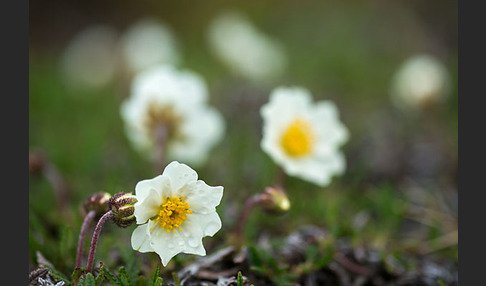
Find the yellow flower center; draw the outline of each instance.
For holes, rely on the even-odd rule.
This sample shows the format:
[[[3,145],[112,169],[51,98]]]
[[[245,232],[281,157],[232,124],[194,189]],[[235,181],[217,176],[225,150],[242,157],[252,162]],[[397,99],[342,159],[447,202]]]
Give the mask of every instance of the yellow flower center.
[[[314,140],[314,134],[312,128],[306,120],[298,118],[291,122],[283,134],[281,138],[281,143],[283,148],[287,154],[291,156],[296,157],[307,155],[312,152]]]
[[[159,226],[163,228],[168,232],[175,232],[177,228],[181,232],[182,230],[180,227],[184,222],[187,216],[187,214],[191,214],[192,212],[188,203],[183,200],[184,196],[177,197],[169,198],[165,203],[161,205],[158,215],[155,220]]]

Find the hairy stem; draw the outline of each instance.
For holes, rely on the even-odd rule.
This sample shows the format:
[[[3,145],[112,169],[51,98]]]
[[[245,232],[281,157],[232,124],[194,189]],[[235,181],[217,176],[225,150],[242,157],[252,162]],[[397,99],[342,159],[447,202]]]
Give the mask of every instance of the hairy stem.
[[[94,259],[94,256],[98,239],[102,227],[105,222],[112,217],[113,214],[111,210],[110,210],[101,217],[96,226],[93,235],[90,248],[87,267],[86,266],[87,271],[91,272],[92,270],[93,263]]]
[[[78,242],[77,254],[76,259],[75,269],[81,267],[82,253],[83,248],[84,244],[84,241],[89,224],[90,224],[94,217],[96,213],[94,210],[92,210],[88,212],[89,213],[85,216],[80,232]]]
[[[245,203],[244,207],[238,219],[236,227],[235,234],[236,243],[238,246],[242,244],[241,243],[243,239],[243,235],[244,229],[250,213],[253,208],[260,200],[261,196],[260,194],[256,194],[247,199]]]

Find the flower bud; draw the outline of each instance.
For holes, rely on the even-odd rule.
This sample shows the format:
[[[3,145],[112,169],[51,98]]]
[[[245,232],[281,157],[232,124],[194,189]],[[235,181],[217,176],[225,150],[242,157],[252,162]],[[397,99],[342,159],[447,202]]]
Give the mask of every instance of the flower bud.
[[[111,194],[104,192],[99,192],[92,195],[84,201],[83,205],[83,209],[86,215],[89,211],[94,210],[96,213],[95,217],[98,219],[108,211],[109,209],[108,203],[110,198],[111,198]]]
[[[134,204],[138,201],[135,195],[131,193],[117,193],[110,199],[108,204],[110,210],[114,213],[112,218],[114,223],[121,227],[127,227],[136,221],[134,214]]]
[[[278,214],[287,212],[290,208],[290,202],[285,192],[282,188],[275,186],[270,186],[265,189],[260,196],[260,204],[263,209],[264,210],[269,212]]]

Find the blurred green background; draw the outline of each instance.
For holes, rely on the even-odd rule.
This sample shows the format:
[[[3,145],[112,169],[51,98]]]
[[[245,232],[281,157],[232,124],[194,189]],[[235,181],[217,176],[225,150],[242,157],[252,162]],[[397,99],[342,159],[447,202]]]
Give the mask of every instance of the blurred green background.
[[[224,228],[213,238],[205,238],[204,243],[208,248],[221,246],[234,224],[245,199],[274,183],[278,168],[260,148],[261,130],[260,106],[265,103],[271,90],[278,85],[299,85],[308,88],[316,100],[333,100],[338,107],[341,119],[350,131],[350,140],[342,149],[347,160],[347,170],[344,175],[334,178],[330,186],[323,188],[289,176],[286,187],[292,206],[288,214],[277,217],[267,215],[257,210],[251,215],[246,234],[247,241],[252,244],[263,234],[278,237],[306,224],[314,224],[327,228],[333,238],[348,238],[356,245],[366,244],[387,251],[433,254],[457,261],[457,167],[458,127],[457,86],[458,46],[457,1],[123,1],[29,1],[29,150],[42,152],[57,169],[68,185],[67,213],[61,212],[56,204],[56,195],[51,184],[42,176],[31,175],[29,181],[29,263],[34,267],[38,250],[68,276],[72,271],[78,234],[82,219],[79,206],[89,195],[99,191],[112,193],[131,192],[139,180],[155,177],[151,163],[135,152],[125,136],[119,110],[121,102],[129,95],[130,77],[118,76],[104,86],[95,88],[68,88],[60,67],[61,56],[72,38],[83,29],[95,24],[108,24],[121,34],[134,22],[149,16],[165,22],[173,31],[180,48],[181,61],[177,66],[198,72],[206,81],[210,92],[210,103],[222,113],[226,121],[226,133],[223,141],[213,148],[209,162],[197,170],[200,178],[210,185],[222,185],[226,190],[219,210]],[[256,84],[234,75],[210,51],[207,39],[207,28],[213,17],[228,9],[236,10],[246,15],[259,30],[283,44],[289,63],[283,75],[267,84]],[[417,53],[431,54],[441,60],[451,74],[451,92],[444,103],[416,115],[401,112],[390,101],[389,89],[392,76],[404,60]],[[96,257],[114,265],[120,262],[111,251],[132,252],[129,239],[134,226],[122,230],[108,224],[103,231]]]

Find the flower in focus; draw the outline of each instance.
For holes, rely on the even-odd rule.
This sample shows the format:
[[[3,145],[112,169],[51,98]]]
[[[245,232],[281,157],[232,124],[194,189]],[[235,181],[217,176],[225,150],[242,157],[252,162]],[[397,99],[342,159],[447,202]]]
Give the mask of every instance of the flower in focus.
[[[430,104],[434,104],[443,100],[449,91],[449,75],[447,69],[439,60],[434,57],[429,55],[422,54],[411,57],[405,61],[393,77],[391,87],[391,99],[397,107],[409,110],[419,109]]]
[[[202,78],[195,73],[188,71],[179,71],[171,66],[165,65],[151,68],[138,74],[132,83],[131,96],[121,105],[121,115],[125,123],[126,133],[135,148],[153,158],[154,154],[154,148],[155,132],[161,127],[165,128],[167,159],[172,160],[180,160],[195,165],[199,165],[206,161],[210,148],[222,139],[224,131],[224,121],[221,114],[215,109],[207,104],[208,98],[208,93],[206,85]]]
[[[154,178],[138,182],[135,188],[135,195],[138,201],[135,205],[135,215],[138,226],[134,231],[131,238],[132,249],[142,252],[156,252],[160,257],[165,267],[170,259],[179,253],[195,254],[204,256],[206,252],[202,243],[202,238],[206,236],[212,236],[221,228],[222,223],[215,209],[220,203],[223,195],[223,186],[209,186],[203,181],[198,179],[197,173],[187,165],[174,161],[165,168],[162,174]]]
[[[264,105],[260,110],[263,121],[263,136],[261,142],[261,147],[276,163],[280,165],[287,174],[295,176],[322,186],[328,185],[333,175],[343,174],[345,168],[345,160],[343,154],[339,151],[339,147],[346,142],[349,136],[347,129],[338,118],[338,111],[335,105],[329,101],[312,102],[312,97],[308,90],[298,87],[289,88],[280,86],[272,91],[269,102]]]
[[[233,71],[234,73],[256,82],[275,79],[283,73],[287,63],[287,59],[282,47],[278,42],[259,31],[244,15],[233,11],[229,11],[220,15],[213,20],[209,26],[208,37],[210,46],[217,57]]]
[[[138,21],[128,28],[128,30],[121,36],[120,43],[121,54],[127,67],[131,72],[135,73],[159,64],[178,64],[180,56],[177,49],[177,42],[170,28],[164,23],[158,20],[150,18],[146,18]]]
[[[77,34],[68,44],[61,58],[61,66],[64,78],[69,87],[76,88],[81,87],[94,88],[98,88],[103,86],[110,82],[115,76],[117,65],[116,53],[114,53],[118,38],[117,32],[113,27],[106,25],[94,25],[88,27]]]

